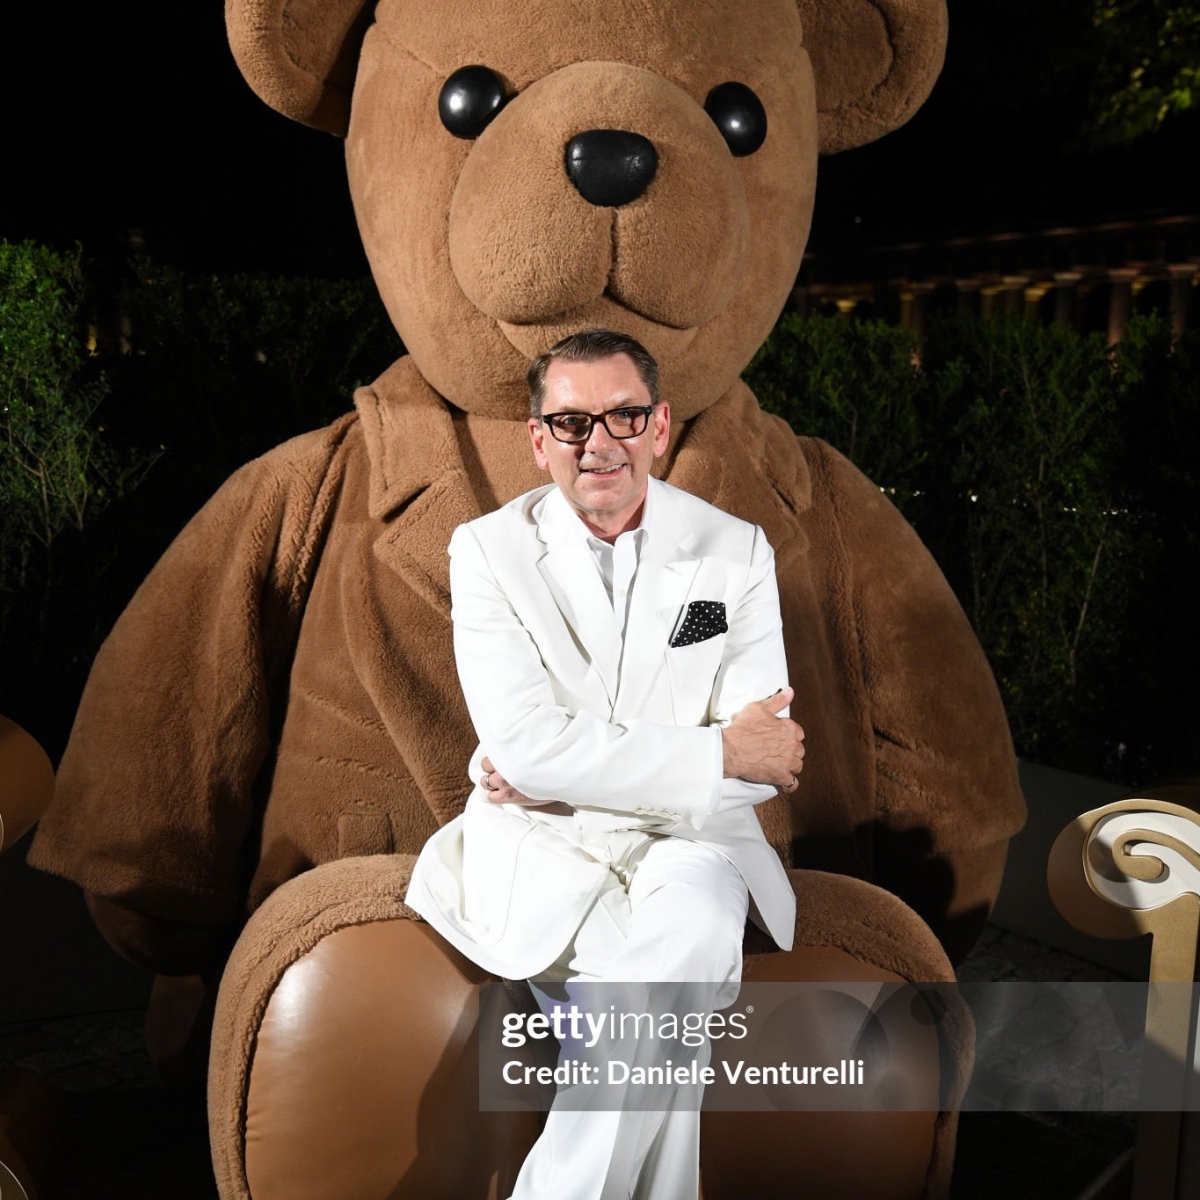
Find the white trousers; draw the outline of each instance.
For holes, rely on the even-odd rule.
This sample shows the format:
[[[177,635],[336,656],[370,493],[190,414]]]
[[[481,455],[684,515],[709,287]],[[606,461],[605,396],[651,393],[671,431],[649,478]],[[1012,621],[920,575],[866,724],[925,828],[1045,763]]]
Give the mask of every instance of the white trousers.
[[[735,867],[713,848],[681,839],[630,832],[609,835],[602,850],[611,865],[608,882],[561,958],[531,983],[561,984],[572,981],[637,983],[708,982],[727,986],[707,992],[717,1008],[735,1001],[742,970],[742,941],[748,906],[747,887]],[[553,1104],[543,1132],[521,1168],[511,1200],[696,1200],[698,1194],[700,1117],[694,1092],[688,1094],[688,1107],[662,1111],[571,1111]]]

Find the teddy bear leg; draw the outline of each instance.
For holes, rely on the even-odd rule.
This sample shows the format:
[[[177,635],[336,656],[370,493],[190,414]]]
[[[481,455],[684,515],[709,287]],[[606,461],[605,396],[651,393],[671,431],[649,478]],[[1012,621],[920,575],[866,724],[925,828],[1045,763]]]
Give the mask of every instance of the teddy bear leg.
[[[355,1200],[385,1195],[400,1200],[507,1200],[521,1163],[541,1130],[539,1113],[480,1112],[477,1024],[481,984],[490,978],[422,922],[411,918],[400,902],[408,879],[403,856],[372,856],[320,866],[284,886],[255,914],[231,956],[218,998],[209,1081],[209,1117],[214,1166],[222,1200],[288,1200],[300,1194],[315,1200]]]
[[[871,1107],[892,1100],[889,1089],[897,1081],[933,1096],[932,1109],[937,1107],[939,1056],[936,1032],[923,1024],[888,1014],[886,1058],[904,1061],[881,1063],[879,1048],[867,1053],[867,1085],[871,1089],[871,1076],[886,1073],[887,1079],[866,1096],[864,1111],[819,1111],[807,1107],[808,1095],[796,1097],[797,1111],[705,1111],[702,1122],[701,1171],[703,1200],[732,1200],[751,1195],[758,1200],[789,1200],[798,1195],[820,1196],[824,1200],[929,1200],[940,1194],[940,1182],[931,1188],[930,1172],[942,1134],[937,1111],[897,1111]],[[792,950],[749,959],[743,983],[904,984],[902,977],[864,962],[835,947],[798,946]],[[858,1005],[836,991],[801,991],[787,1005],[796,1009],[796,1020],[774,1053],[757,1047],[763,1062],[835,1064],[844,1050],[839,1039],[837,1001]],[[793,1099],[773,1088],[771,1102],[787,1103]]]
[[[540,1125],[538,1114],[480,1113],[478,1051],[475,1037],[479,985],[489,977],[464,959],[424,922],[398,920],[344,928],[324,940],[280,982],[260,1025],[246,1106],[246,1171],[253,1200],[293,1197],[306,1176],[327,1176],[330,1190],[304,1193],[343,1197],[386,1195],[434,1200],[443,1197],[505,1200]],[[316,976],[333,986],[310,986]]]
[[[778,1048],[763,1061],[801,1057],[818,1064],[838,1061],[837,1037],[827,1048],[823,1042],[845,1016],[836,985],[907,984],[936,984],[937,1016],[914,1004],[911,989],[903,988],[875,1014],[880,1023],[866,1059],[877,1086],[856,1111],[706,1111],[702,1126],[701,1178],[705,1200],[733,1200],[751,1194],[759,1200],[788,1200],[797,1195],[821,1196],[824,1200],[938,1200],[948,1194],[957,1124],[956,1104],[970,1072],[974,1034],[963,1004],[955,1004],[953,969],[926,922],[895,896],[860,880],[818,871],[790,871],[798,902],[795,948],[765,953],[765,939],[747,945],[744,984],[812,983],[831,987],[798,991],[790,1003],[794,1019],[777,1027]]]

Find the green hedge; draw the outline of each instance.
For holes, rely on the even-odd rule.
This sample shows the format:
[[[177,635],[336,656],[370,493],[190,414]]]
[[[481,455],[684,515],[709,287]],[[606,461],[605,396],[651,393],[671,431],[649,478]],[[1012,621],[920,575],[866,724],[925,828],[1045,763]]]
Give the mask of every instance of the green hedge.
[[[373,379],[404,350],[370,279],[332,280],[251,274],[219,275],[184,271],[139,258],[121,286],[120,307],[128,322],[128,354],[122,355],[114,385],[121,390],[140,431],[148,431],[180,461],[203,499],[238,466],[296,433],[320,427],[350,408],[353,390]]]
[[[922,342],[908,331],[878,323],[786,314],[745,374],[765,406],[787,419],[796,431],[824,438],[847,454],[897,503],[938,559],[985,647],[1002,690],[1018,749],[1027,758],[1132,782],[1194,764],[1198,756],[1194,692],[1198,660],[1191,603],[1179,603],[1179,576],[1194,569],[1197,534],[1200,337],[1173,340],[1160,320],[1138,319],[1113,351],[1101,339],[1023,319],[951,318],[933,322]]]

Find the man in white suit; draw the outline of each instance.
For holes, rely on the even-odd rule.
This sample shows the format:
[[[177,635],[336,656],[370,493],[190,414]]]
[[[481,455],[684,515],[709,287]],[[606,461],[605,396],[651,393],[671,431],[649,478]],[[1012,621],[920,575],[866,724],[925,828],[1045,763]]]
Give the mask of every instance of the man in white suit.
[[[594,329],[565,339],[530,366],[530,435],[536,461],[555,481],[457,529],[450,544],[455,654],[462,687],[480,743],[468,767],[475,786],[462,815],[429,839],[416,866],[406,901],[467,956],[496,975],[553,983],[577,980],[636,982],[700,981],[737,986],[747,912],[785,949],[792,945],[795,900],[785,872],[762,833],[752,805],[797,786],[804,734],[785,714],[790,701],[772,550],[760,530],[650,476],[651,463],[668,447],[670,407],[657,396],[657,364],[639,343],[622,335]],[[699,1113],[559,1112],[558,1101],[521,1171],[512,1200],[693,1200],[697,1193]]]

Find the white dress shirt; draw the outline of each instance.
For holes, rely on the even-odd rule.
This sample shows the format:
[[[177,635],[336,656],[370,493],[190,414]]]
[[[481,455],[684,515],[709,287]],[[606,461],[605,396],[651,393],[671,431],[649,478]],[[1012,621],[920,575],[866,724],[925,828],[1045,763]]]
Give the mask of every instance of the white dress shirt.
[[[616,616],[623,640],[628,617],[629,607],[641,552],[650,534],[651,491],[647,489],[639,525],[634,529],[622,533],[611,543],[592,534],[581,518],[579,523],[598,568]]]

